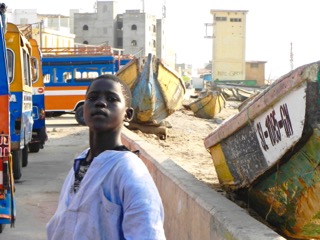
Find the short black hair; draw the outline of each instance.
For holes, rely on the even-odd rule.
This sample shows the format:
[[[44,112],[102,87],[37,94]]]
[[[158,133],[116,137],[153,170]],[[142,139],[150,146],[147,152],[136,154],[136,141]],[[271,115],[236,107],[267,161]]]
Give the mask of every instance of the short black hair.
[[[120,83],[123,95],[124,95],[125,99],[125,100],[126,107],[131,107],[132,100],[132,96],[131,91],[129,87],[125,82],[115,75],[111,74],[103,74],[92,80],[87,89],[86,94],[87,94],[90,88],[92,83],[97,80],[105,79],[106,80],[111,80]]]

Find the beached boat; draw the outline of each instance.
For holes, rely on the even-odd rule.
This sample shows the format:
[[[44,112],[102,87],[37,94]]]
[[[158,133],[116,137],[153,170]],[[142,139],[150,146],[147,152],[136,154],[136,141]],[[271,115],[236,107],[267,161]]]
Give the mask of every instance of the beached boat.
[[[119,70],[116,75],[127,83],[131,90],[132,94],[132,106],[135,112],[133,123],[143,124],[151,126],[159,126],[163,120],[180,108],[183,100],[186,89],[183,80],[161,60],[152,56],[150,53],[146,58],[141,58],[133,59]]]
[[[273,226],[288,237],[307,239],[320,239],[320,124],[320,95],[319,91],[320,73],[320,61],[302,66],[278,79],[271,85],[252,99],[242,108],[240,112],[224,122],[216,129],[206,137],[204,143],[206,148],[210,151],[220,183],[225,190],[244,196],[250,207],[256,211]]]
[[[191,109],[196,117],[200,118],[211,119],[225,107],[226,103],[224,98],[222,94],[218,91],[208,91],[202,96],[198,96],[200,97],[196,100],[190,103],[187,108]]]

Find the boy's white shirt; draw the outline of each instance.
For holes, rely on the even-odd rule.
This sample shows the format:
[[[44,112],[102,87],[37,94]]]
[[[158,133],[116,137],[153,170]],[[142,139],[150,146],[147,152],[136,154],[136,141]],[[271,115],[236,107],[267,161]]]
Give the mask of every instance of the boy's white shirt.
[[[93,160],[87,172],[81,182],[80,187],[76,193],[73,192],[74,176],[74,171],[72,167],[65,181],[61,191],[58,208],[53,216],[47,225],[47,239],[50,240],[92,239],[96,240],[101,239],[107,240],[128,239],[135,239],[139,240],[148,239],[152,240],[161,239],[165,239],[165,236],[163,227],[164,215],[162,202],[157,189],[148,170],[142,161],[133,153],[129,151],[111,151],[109,150],[102,153]],[[89,149],[87,149],[76,159],[85,158]]]

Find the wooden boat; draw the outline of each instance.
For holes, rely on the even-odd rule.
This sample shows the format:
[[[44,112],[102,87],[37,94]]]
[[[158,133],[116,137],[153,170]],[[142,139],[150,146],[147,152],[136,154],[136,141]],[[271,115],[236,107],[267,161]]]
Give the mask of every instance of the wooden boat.
[[[141,58],[133,59],[118,71],[116,75],[127,83],[131,90],[132,94],[132,106],[136,112],[132,122],[135,123],[152,126],[159,126],[164,119],[181,107],[183,99],[186,89],[183,80],[173,71],[168,68],[163,61],[149,54],[146,58]]]
[[[227,100],[232,98],[233,99],[239,101],[244,101],[249,98],[256,94],[261,92],[264,89],[259,87],[240,86],[228,84],[220,84],[216,86],[220,89],[221,92]]]
[[[223,188],[227,191],[231,191],[245,197],[250,207],[255,210],[273,226],[288,237],[303,239],[320,239],[320,120],[320,95],[319,91],[320,73],[320,61],[302,66],[278,79],[271,85],[252,99],[242,108],[240,112],[224,122],[216,129],[206,137],[204,143],[206,148],[210,151],[219,180]]]
[[[224,98],[222,94],[218,91],[208,91],[203,95],[205,96],[201,96],[195,101],[190,103],[188,106],[193,112],[196,117],[200,118],[211,119],[224,108],[226,103]]]

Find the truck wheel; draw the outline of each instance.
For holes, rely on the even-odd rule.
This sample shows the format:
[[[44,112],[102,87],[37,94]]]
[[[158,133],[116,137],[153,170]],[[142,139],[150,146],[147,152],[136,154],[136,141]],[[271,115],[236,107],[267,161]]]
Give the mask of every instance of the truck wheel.
[[[12,151],[13,168],[13,173],[15,181],[16,180],[20,179],[22,175],[21,173],[22,167],[22,152],[19,148],[19,150],[16,150]]]
[[[22,150],[22,167],[26,167],[28,164],[28,145],[25,145],[23,149]]]
[[[40,148],[40,143],[38,142],[34,142],[36,143],[30,143],[28,144],[29,150],[32,154],[33,153],[39,152]]]
[[[77,122],[81,125],[85,126],[86,124],[84,120],[83,113],[83,105],[80,106],[76,109],[75,118]]]

